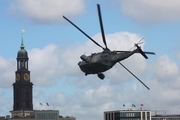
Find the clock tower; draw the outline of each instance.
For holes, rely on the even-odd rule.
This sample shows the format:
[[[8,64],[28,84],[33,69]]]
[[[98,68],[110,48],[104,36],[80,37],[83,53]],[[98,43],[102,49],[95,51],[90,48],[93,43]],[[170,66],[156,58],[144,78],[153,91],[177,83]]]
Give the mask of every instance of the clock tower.
[[[23,36],[23,32],[25,31],[22,31],[22,39],[20,49],[17,54],[17,70],[15,72],[15,83],[13,83],[13,92],[14,100],[13,107],[13,111],[11,111],[12,115],[12,117],[28,117],[33,110],[33,105],[32,94],[33,84],[30,80],[30,71],[28,69],[28,54],[26,50],[24,49]]]

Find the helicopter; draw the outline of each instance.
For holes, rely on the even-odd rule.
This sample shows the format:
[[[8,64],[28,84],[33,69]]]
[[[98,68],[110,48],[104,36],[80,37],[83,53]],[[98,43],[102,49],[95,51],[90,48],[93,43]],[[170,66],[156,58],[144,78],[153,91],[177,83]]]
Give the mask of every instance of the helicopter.
[[[70,23],[87,37],[98,46],[102,48],[103,50],[102,52],[94,53],[88,56],[87,56],[84,54],[80,56],[81,60],[78,64],[80,68],[85,74],[86,75],[93,74],[97,74],[97,75],[102,81],[105,77],[106,76],[102,73],[110,69],[117,63],[118,63],[123,67],[129,72],[138,80],[148,89],[150,90],[148,86],[147,86],[136,76],[127,68],[119,61],[121,61],[128,58],[129,57],[136,53],[140,53],[145,59],[149,59],[148,58],[146,54],[156,54],[153,52],[147,52],[143,51],[139,45],[140,43],[141,45],[143,37],[139,42],[135,44],[135,49],[131,51],[112,51],[108,48],[105,37],[103,25],[101,14],[100,6],[101,5],[97,4],[98,15],[99,19],[100,27],[102,35],[102,39],[105,46],[106,47],[103,47],[82,30],[67,18],[64,16],[62,17]]]

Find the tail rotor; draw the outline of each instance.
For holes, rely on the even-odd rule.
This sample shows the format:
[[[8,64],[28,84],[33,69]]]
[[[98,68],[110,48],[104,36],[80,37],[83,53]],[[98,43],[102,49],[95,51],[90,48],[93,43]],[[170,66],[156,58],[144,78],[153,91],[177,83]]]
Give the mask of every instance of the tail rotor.
[[[138,51],[137,52],[141,54],[145,59],[149,59],[148,58],[146,54],[154,54],[155,56],[155,53],[153,52],[148,52],[142,51],[141,47],[139,45],[143,43],[143,39],[145,38],[142,38],[139,42],[134,44]]]
[[[143,40],[144,38],[145,37],[141,38],[139,42],[134,44],[135,48],[136,47],[143,43]]]

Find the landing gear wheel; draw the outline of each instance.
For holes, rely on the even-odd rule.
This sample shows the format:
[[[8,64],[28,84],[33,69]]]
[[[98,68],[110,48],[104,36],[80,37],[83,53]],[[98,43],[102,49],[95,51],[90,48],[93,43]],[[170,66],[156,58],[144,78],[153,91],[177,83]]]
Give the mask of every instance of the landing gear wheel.
[[[105,77],[105,75],[101,73],[98,73],[97,75],[102,81]]]

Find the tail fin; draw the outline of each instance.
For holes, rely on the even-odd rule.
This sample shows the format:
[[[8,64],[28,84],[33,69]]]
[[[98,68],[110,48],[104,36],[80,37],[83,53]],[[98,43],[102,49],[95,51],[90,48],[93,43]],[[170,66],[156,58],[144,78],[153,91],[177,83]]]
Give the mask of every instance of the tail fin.
[[[138,50],[141,55],[146,59],[148,59],[147,54],[146,56],[145,52],[143,52],[141,48]]]
[[[145,53],[146,52],[143,52],[141,48],[137,45],[136,46],[137,48],[139,53],[146,59],[148,59],[148,58]],[[148,53],[147,52],[147,54],[148,54]]]

